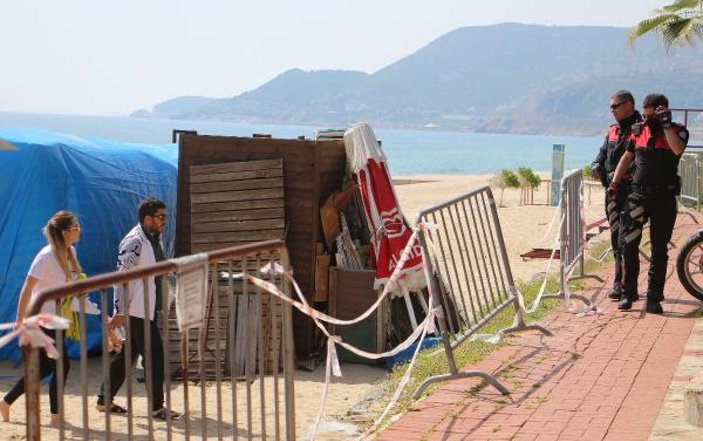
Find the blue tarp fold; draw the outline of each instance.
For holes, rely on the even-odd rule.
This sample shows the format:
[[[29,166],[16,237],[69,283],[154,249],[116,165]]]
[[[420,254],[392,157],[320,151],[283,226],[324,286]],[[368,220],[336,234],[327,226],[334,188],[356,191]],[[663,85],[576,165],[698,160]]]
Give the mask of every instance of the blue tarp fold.
[[[54,212],[64,209],[74,212],[78,217],[82,227],[81,241],[76,246],[79,259],[88,277],[115,270],[118,241],[138,222],[136,210],[139,203],[146,195],[152,195],[164,201],[168,205],[169,221],[164,238],[166,252],[171,254],[175,225],[177,170],[177,146],[173,144],[161,145],[125,144],[92,138],[86,138],[28,129],[4,130],[0,131],[0,264],[0,323],[14,322],[20,289],[33,258],[46,243],[41,230]],[[98,351],[101,346],[101,328],[98,316],[88,316],[88,351]],[[14,341],[0,350],[0,360],[19,360],[22,354]],[[71,344],[68,352],[74,356],[78,353],[78,344]],[[99,302],[99,295],[92,293],[91,300]]]

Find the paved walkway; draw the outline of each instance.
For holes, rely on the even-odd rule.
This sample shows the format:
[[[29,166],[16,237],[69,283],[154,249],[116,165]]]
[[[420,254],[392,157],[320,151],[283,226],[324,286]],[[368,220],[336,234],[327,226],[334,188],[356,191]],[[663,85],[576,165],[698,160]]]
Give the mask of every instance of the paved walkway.
[[[608,265],[602,269],[606,283],[590,283],[584,294],[593,298],[603,314],[580,317],[563,311],[551,313],[545,323],[554,333],[554,337],[543,337],[531,332],[507,338],[507,344],[473,367],[497,375],[511,390],[511,396],[503,396],[490,386],[476,391],[477,379],[455,380],[444,384],[378,436],[378,440],[513,440],[517,441],[554,440],[632,440],[669,439],[673,431],[679,430],[683,439],[703,439],[703,432],[673,423],[681,420],[680,407],[683,387],[695,377],[703,375],[695,361],[703,346],[693,351],[693,366],[683,375],[675,374],[679,362],[695,321],[688,316],[702,305],[683,290],[673,268],[678,250],[671,250],[664,316],[643,313],[644,298],[629,312],[618,312],[615,302],[605,298],[614,273]],[[679,246],[699,227],[681,214],[673,240]],[[647,263],[643,261],[640,290],[645,292]],[[674,405],[662,408],[671,382],[672,387],[668,402]],[[703,341],[703,327],[700,327],[699,344]]]

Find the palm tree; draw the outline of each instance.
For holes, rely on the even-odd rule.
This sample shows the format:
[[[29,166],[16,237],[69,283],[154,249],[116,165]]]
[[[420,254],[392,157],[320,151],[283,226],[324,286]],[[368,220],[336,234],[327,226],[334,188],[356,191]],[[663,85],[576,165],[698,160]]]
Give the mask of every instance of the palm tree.
[[[673,48],[688,45],[693,45],[696,38],[703,38],[703,0],[675,0],[672,4],[655,10],[653,17],[643,20],[633,27],[628,37],[629,44],[634,45],[635,40],[647,33],[654,32],[659,36],[668,51]]]

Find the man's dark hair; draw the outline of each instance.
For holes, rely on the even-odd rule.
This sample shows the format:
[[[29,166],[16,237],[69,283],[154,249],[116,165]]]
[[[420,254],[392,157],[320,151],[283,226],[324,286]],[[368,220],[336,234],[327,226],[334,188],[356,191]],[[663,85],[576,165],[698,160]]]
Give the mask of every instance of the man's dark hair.
[[[143,223],[146,216],[154,216],[159,209],[165,209],[166,205],[165,203],[155,198],[156,197],[149,196],[140,203],[138,207],[138,212],[139,222]]]
[[[635,101],[634,97],[630,91],[626,90],[618,90],[611,95],[611,98],[616,98],[620,100],[628,101],[634,105]]]
[[[649,107],[653,107],[655,108],[661,106],[668,107],[669,103],[668,99],[665,95],[658,93],[653,93],[645,96],[643,100],[643,105],[642,103],[643,108]]]

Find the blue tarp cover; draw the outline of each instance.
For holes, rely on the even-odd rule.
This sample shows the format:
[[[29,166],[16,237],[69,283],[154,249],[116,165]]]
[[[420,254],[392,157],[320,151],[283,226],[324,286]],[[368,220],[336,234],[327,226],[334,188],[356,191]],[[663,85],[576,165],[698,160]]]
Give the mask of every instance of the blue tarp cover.
[[[175,225],[177,170],[177,146],[173,144],[159,145],[123,144],[99,139],[78,137],[37,130],[21,129],[14,130],[2,129],[0,133],[0,272],[0,323],[14,322],[20,289],[33,258],[46,243],[42,230],[47,221],[56,211],[64,209],[74,212],[78,217],[82,227],[81,241],[76,246],[78,257],[86,274],[90,276],[115,270],[117,247],[121,239],[138,221],[136,211],[139,203],[146,195],[152,195],[164,201],[168,205],[169,221],[164,237],[166,252],[172,251]],[[88,351],[99,351],[101,344],[101,329],[99,316],[87,316]],[[17,343],[14,342],[0,349],[0,360],[19,360],[21,356]],[[79,345],[71,342],[68,351],[73,356],[78,355]],[[99,304],[99,293],[91,293],[91,299]]]

